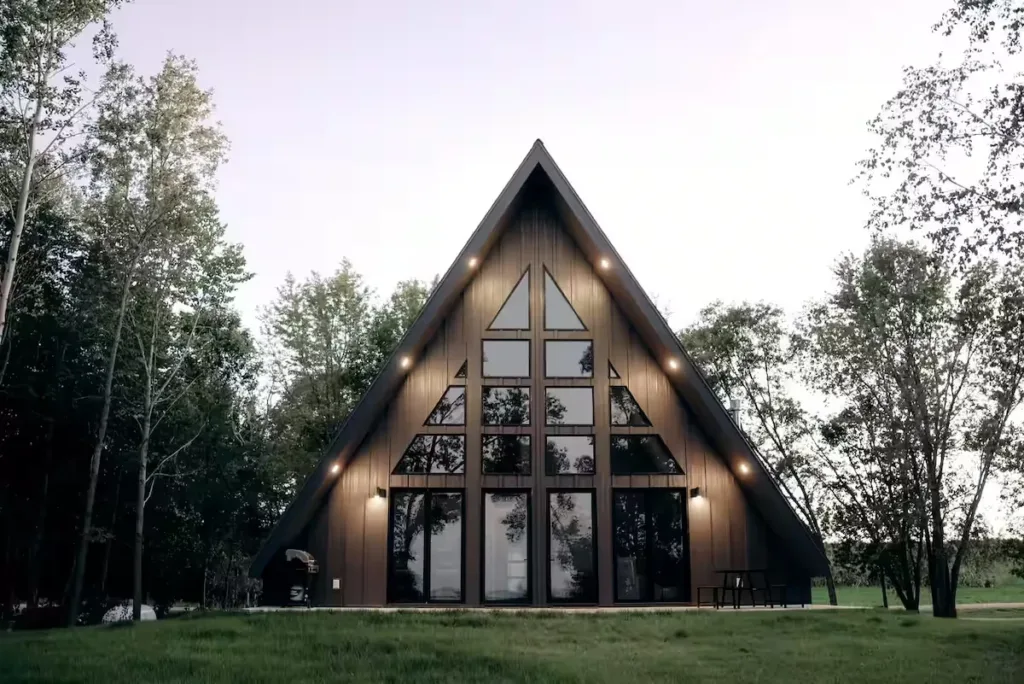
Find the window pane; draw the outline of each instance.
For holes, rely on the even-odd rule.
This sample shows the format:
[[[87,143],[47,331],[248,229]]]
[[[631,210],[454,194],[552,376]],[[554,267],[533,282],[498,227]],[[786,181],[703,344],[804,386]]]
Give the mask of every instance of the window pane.
[[[441,601],[460,601],[462,597],[462,537],[463,497],[461,493],[431,493],[430,524],[430,564],[429,573],[430,599]]]
[[[645,600],[648,594],[647,541],[647,524],[643,491],[616,491],[614,495],[613,513],[615,570],[616,574],[616,601],[636,601]]]
[[[514,474],[531,474],[530,435],[484,435],[482,441],[482,472],[487,473]]]
[[[530,387],[484,387],[482,401],[482,420],[484,425],[530,425]]]
[[[549,494],[549,574],[551,598],[555,600],[589,602],[597,602],[597,578],[594,563],[594,541],[593,494],[589,492],[559,492]]]
[[[464,473],[465,457],[465,435],[430,435],[420,434],[415,437],[394,470],[394,474]]]
[[[643,474],[647,473],[678,474],[683,471],[658,435],[612,435],[611,440],[611,465],[613,474]]]
[[[546,407],[547,425],[593,425],[593,387],[547,387],[546,392]]]
[[[482,348],[483,355],[482,370],[484,377],[529,377],[530,373],[529,366],[529,340],[484,340]]]
[[[488,329],[497,330],[526,330],[530,329],[529,314],[529,270],[527,270],[520,279],[491,323]]]
[[[565,297],[551,275],[545,271],[545,328],[549,330],[582,330],[586,329],[571,305]]]
[[[393,492],[391,499],[391,575],[389,583],[390,600],[397,602],[422,602],[424,598],[424,549],[425,494],[413,492]]]
[[[651,566],[650,573],[652,595],[651,601],[685,601],[688,596],[688,566],[685,547],[686,533],[683,493],[676,491],[665,491],[651,490],[647,492],[650,520],[650,533],[649,537]]]
[[[649,421],[626,386],[610,386],[611,424],[615,426],[651,426]]]
[[[545,455],[546,471],[548,475],[565,474],[591,474],[595,473],[594,448],[594,436],[547,436]]]
[[[463,425],[465,421],[465,387],[453,387],[448,388],[431,413],[426,422],[429,425]]]
[[[524,493],[484,493],[484,548],[483,553],[484,601],[524,601],[529,599],[528,548],[528,495]]]
[[[593,346],[592,341],[566,340],[546,340],[545,345],[546,376],[559,378],[588,377],[593,377]]]

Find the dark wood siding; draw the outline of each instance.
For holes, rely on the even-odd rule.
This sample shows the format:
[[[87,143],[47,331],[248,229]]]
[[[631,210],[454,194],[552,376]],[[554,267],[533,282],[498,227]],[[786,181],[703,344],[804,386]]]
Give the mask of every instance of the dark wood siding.
[[[600,604],[613,603],[612,487],[702,488],[703,498],[687,499],[692,587],[716,583],[715,569],[789,561],[772,553],[771,538],[756,511],[750,508],[727,463],[714,451],[661,368],[665,360],[653,357],[552,212],[527,204],[492,249],[440,330],[414,365],[389,407],[341,475],[310,528],[311,549],[322,562],[315,598],[324,605],[383,605],[386,601],[387,557],[387,502],[372,497],[377,488],[465,488],[465,603],[479,605],[481,594],[480,564],[482,488],[529,489],[531,498],[533,603],[544,604],[547,591],[547,492],[549,488],[593,488],[596,494],[599,592]],[[593,385],[595,426],[550,429],[560,434],[594,434],[596,475],[544,475],[545,386],[582,384]],[[486,380],[486,385],[531,385],[531,425],[527,428],[481,428],[481,339],[531,339],[531,380]],[[464,432],[466,436],[466,473],[457,475],[390,475],[409,443],[418,432]],[[686,474],[612,476],[609,447],[611,433],[659,434]],[[481,435],[495,432],[528,433],[532,439],[531,475],[481,475]],[[594,381],[544,379],[545,339],[593,339]],[[485,330],[528,266],[531,280],[531,331],[489,331]],[[588,329],[584,331],[544,331],[544,268],[550,272]],[[448,385],[467,387],[466,427],[426,428],[423,423]],[[610,428],[609,383],[626,385],[649,418],[652,427]],[[622,378],[609,381],[607,368],[610,360]],[[454,378],[463,361],[468,361],[466,379]],[[331,589],[334,578],[340,579],[341,589]]]

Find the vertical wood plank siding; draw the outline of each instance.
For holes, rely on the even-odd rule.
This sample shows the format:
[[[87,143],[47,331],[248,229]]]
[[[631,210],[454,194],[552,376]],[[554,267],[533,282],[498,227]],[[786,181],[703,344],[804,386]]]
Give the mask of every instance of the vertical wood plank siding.
[[[481,599],[481,548],[482,488],[524,488],[532,493],[531,558],[533,603],[542,605],[547,594],[547,492],[550,487],[592,487],[596,490],[598,599],[605,606],[614,602],[613,570],[612,487],[700,487],[705,496],[692,500],[687,494],[692,589],[718,581],[714,569],[789,562],[771,549],[772,537],[757,512],[749,507],[729,467],[713,449],[662,371],[663,359],[654,359],[553,213],[541,205],[526,203],[482,263],[476,276],[411,371],[389,407],[344,470],[308,529],[310,549],[322,564],[314,595],[320,605],[379,606],[387,602],[388,534],[387,501],[373,498],[376,488],[437,487],[465,489],[465,604],[478,605]],[[545,386],[590,384],[574,380],[547,380],[544,376],[544,339],[593,339],[594,428],[559,428],[560,434],[594,434],[596,471],[594,476],[544,476]],[[531,380],[487,380],[487,385],[531,385],[531,425],[526,429],[481,428],[481,345],[484,338],[531,339]],[[390,475],[415,434],[432,431],[423,424],[448,385],[466,386],[466,427],[433,428],[434,432],[464,432],[466,436],[465,475]],[[611,476],[609,442],[611,433],[659,434],[685,471],[685,475]],[[531,474],[527,476],[481,475],[481,434],[513,431],[531,435]],[[531,331],[489,331],[485,330],[528,266],[531,280],[530,311]],[[586,326],[587,331],[544,331],[544,269],[550,272]],[[610,428],[609,383],[626,385],[652,422],[651,428]],[[608,361],[616,367],[622,379],[608,380]],[[468,361],[466,379],[454,378],[463,361]],[[340,589],[332,589],[332,579],[340,579]]]

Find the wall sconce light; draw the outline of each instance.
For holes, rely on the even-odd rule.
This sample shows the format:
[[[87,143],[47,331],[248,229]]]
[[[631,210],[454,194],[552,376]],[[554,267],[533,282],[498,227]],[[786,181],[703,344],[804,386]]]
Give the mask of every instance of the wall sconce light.
[[[694,487],[690,489],[690,499],[702,499],[702,492],[700,487]]]
[[[376,489],[375,497],[378,499],[386,499],[387,495],[386,489],[378,486]]]

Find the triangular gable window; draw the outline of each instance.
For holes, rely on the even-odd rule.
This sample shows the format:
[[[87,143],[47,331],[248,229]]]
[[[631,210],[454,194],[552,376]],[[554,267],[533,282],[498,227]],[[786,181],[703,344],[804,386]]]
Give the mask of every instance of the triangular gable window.
[[[609,372],[609,379],[620,379],[621,377],[609,360],[608,368]]]
[[[545,311],[545,330],[583,330],[587,329],[549,272],[545,268]]]
[[[456,373],[454,377],[457,379],[465,379],[467,376],[467,366],[468,360],[463,362]]]
[[[418,434],[412,441],[393,471],[394,474],[442,474],[463,473],[465,461],[465,435],[438,435]]]
[[[425,424],[430,425],[465,425],[465,386],[450,386],[435,406]]]
[[[611,425],[618,426],[646,427],[652,425],[627,387],[620,385],[609,386],[611,413]]]
[[[530,279],[529,268],[527,268],[488,327],[489,330],[530,330],[530,308],[529,301]]]

